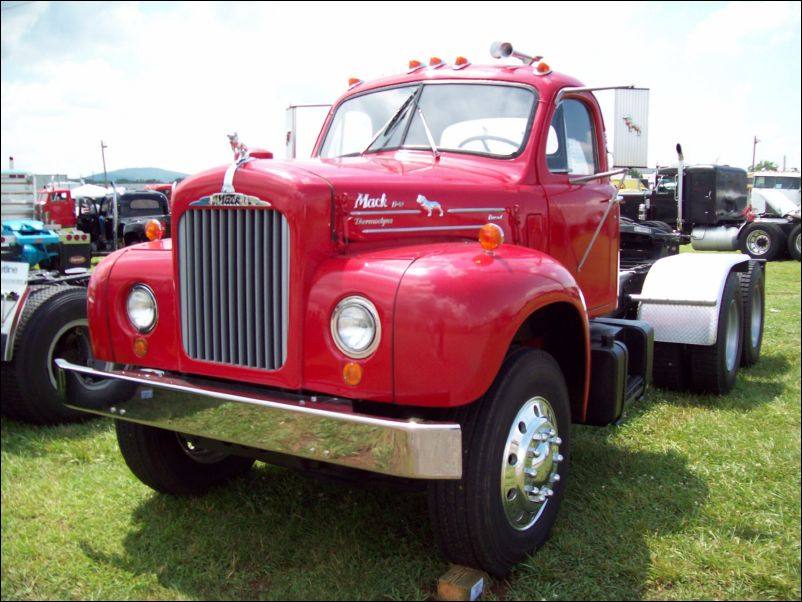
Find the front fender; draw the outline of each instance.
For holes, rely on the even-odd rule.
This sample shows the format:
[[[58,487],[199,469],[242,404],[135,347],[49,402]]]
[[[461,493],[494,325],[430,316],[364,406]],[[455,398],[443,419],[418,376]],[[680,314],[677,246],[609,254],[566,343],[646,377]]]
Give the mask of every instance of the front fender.
[[[569,303],[581,316],[586,313],[579,288],[573,278],[562,265],[548,255],[522,247],[504,246],[492,256],[483,253],[475,243],[443,245],[438,251],[419,258],[406,270],[397,292],[394,316],[394,368],[395,402],[406,405],[448,407],[464,405],[482,396],[491,385],[518,330],[527,318],[541,308],[556,303]]]

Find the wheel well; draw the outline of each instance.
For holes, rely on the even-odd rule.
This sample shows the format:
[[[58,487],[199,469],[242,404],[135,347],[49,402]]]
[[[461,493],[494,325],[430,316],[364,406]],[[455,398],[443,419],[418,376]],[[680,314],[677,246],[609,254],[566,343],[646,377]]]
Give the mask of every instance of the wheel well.
[[[586,367],[585,338],[583,320],[574,307],[566,303],[556,303],[540,309],[528,317],[514,336],[512,344],[527,347],[541,349],[549,353],[559,364],[567,385],[571,407],[572,421],[581,420],[585,389]]]

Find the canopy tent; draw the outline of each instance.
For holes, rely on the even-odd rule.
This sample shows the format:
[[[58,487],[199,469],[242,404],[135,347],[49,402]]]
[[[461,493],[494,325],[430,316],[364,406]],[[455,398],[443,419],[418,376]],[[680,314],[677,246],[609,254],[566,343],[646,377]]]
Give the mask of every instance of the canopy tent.
[[[110,188],[104,188],[104,187],[92,184],[84,184],[75,188],[70,191],[73,198],[82,197],[86,197],[95,199],[104,197],[113,194],[113,190]]]

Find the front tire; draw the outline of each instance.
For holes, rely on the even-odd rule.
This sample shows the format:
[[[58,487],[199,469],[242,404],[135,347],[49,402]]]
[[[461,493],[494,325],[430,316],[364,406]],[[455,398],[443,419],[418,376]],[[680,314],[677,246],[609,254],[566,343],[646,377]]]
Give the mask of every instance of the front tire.
[[[570,408],[566,383],[559,366],[549,354],[540,350],[518,349],[509,355],[493,385],[480,401],[459,410],[458,416],[463,428],[463,478],[458,481],[432,481],[429,490],[430,512],[437,542],[443,554],[450,562],[480,568],[495,576],[503,576],[545,542],[555,521],[565,489],[570,445]]]
[[[199,495],[214,487],[246,473],[254,463],[253,459],[208,450],[193,443],[192,438],[175,432],[135,423],[117,420],[115,424],[119,447],[126,463],[135,476],[146,485],[159,492],[181,496]]]
[[[767,261],[771,261],[779,257],[783,250],[782,248],[783,234],[781,229],[775,224],[771,223],[753,222],[744,228],[739,238],[739,247],[742,252],[749,255],[752,259],[763,259]]]

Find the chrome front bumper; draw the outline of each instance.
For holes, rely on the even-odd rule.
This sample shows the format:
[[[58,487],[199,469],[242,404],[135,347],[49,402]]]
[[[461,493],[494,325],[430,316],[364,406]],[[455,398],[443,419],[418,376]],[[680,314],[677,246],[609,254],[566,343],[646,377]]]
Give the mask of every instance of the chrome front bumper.
[[[66,405],[79,410],[174,431],[278,453],[401,477],[427,479],[460,479],[462,472],[461,429],[459,424],[420,422],[375,417],[354,412],[350,403],[339,399],[297,395],[275,391],[260,391],[217,382],[193,381],[151,370],[102,371],[57,359],[60,387]],[[131,399],[95,405],[82,400],[77,392],[74,372],[97,378],[111,378],[135,383],[139,388]]]

